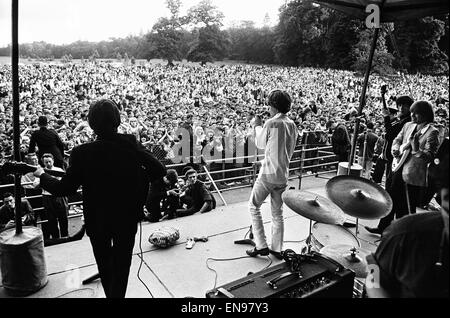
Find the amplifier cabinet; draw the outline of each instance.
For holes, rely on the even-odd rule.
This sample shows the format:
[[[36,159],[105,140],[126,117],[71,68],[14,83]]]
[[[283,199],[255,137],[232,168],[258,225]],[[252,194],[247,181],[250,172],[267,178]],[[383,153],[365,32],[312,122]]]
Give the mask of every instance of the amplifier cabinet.
[[[339,263],[313,251],[308,260],[299,263],[301,269],[294,272],[291,271],[292,266],[287,261],[262,271],[248,276],[207,292],[206,298],[257,298],[261,299],[268,298],[352,298],[354,285],[355,275],[353,271],[343,268]]]

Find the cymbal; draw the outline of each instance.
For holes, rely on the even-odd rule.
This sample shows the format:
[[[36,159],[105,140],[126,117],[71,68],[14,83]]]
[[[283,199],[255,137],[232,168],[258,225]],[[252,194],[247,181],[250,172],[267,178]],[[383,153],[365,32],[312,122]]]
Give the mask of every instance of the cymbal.
[[[345,220],[345,214],[339,207],[328,199],[313,193],[305,191],[289,190],[284,192],[282,197],[285,204],[295,212],[300,215],[311,220],[325,224],[340,225],[344,224]]]
[[[336,261],[341,264],[345,268],[353,270],[358,278],[366,278],[368,271],[368,265],[366,259],[367,256],[371,254],[371,252],[358,247],[355,247],[347,245],[337,244],[339,245],[333,245],[327,246],[321,249],[320,253]]]
[[[330,199],[333,202],[341,208],[344,212],[346,214],[359,219],[374,220],[380,219],[388,215],[391,211],[393,207],[393,203],[391,197],[382,187],[375,183],[366,179],[354,176],[337,176],[330,180],[329,181],[326,186],[327,195]]]

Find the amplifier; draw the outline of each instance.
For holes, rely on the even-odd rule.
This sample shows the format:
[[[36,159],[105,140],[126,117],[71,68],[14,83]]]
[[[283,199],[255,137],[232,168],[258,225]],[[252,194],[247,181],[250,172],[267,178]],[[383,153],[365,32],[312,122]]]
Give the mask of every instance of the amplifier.
[[[267,298],[352,298],[353,294],[355,275],[353,271],[343,268],[340,264],[325,256],[315,252],[305,255],[298,255],[292,252],[289,257],[284,256],[285,262],[212,290],[206,293],[206,298],[258,298],[262,299]]]

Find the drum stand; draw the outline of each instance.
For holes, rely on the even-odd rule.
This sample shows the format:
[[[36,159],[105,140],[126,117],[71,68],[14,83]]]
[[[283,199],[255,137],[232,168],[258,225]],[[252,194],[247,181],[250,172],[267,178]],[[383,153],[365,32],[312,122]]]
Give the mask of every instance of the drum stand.
[[[312,237],[312,229],[313,223],[312,225],[312,220],[310,220],[309,231],[309,235],[307,241],[307,248],[308,254],[311,254],[312,248],[312,241],[311,243]]]

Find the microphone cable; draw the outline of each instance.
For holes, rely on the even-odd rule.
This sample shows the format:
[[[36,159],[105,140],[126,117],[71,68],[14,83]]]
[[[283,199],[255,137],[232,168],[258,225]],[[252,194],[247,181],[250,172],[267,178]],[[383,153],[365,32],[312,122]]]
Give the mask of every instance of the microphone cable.
[[[244,256],[242,257],[232,258],[224,259],[208,258],[206,261],[206,267],[211,271],[215,273],[215,278],[214,285],[213,289],[216,289],[217,285],[218,275],[217,271],[210,267],[208,263],[210,261],[222,262],[231,261],[249,258],[253,258],[249,256]],[[269,260],[269,264],[262,269],[263,270],[264,270],[268,268],[272,265],[273,261],[272,260],[268,255],[267,258]]]
[[[139,268],[137,273],[137,277],[138,279],[144,286],[147,290],[151,297],[152,298],[154,298],[154,296],[148,287],[142,279],[141,280],[140,273],[141,269],[144,262],[143,258],[142,241],[142,221],[140,221],[139,224],[139,233],[140,231],[139,240],[140,258],[141,259],[140,262]]]

